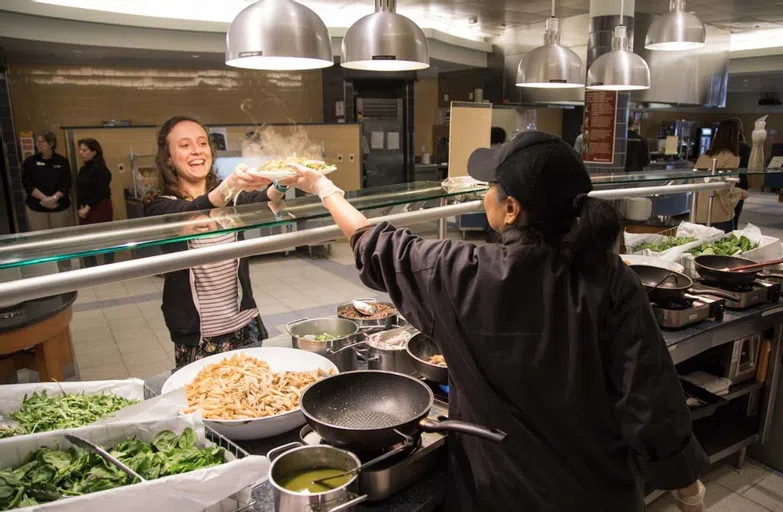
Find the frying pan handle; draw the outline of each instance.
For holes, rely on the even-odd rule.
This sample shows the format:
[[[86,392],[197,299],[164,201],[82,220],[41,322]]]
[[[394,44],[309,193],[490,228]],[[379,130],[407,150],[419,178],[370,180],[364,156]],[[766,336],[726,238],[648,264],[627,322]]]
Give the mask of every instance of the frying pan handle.
[[[358,358],[363,361],[366,362],[374,361],[379,359],[379,355],[372,356],[368,356],[367,351],[368,353],[369,349],[361,350],[363,349],[358,348],[358,345],[365,344],[365,340],[361,342],[356,344],[351,346],[351,347]]]
[[[464,434],[471,435],[498,443],[504,442],[507,436],[505,432],[495,429],[490,429],[472,423],[456,420],[433,421],[428,418],[424,418],[419,423],[420,429],[425,432],[456,432]]]
[[[337,350],[333,350],[330,348],[326,348],[326,352],[331,355],[335,355],[340,353],[348,349],[356,350],[353,348],[366,342],[363,340],[358,342],[348,345],[347,345]]]
[[[300,442],[293,442],[278,447],[273,449],[268,452],[267,457],[271,462],[286,452],[298,447],[304,446],[304,444]]]
[[[292,327],[308,320],[310,320],[307,318],[301,318],[299,319],[285,324],[285,328],[289,335],[294,336],[291,330]]]

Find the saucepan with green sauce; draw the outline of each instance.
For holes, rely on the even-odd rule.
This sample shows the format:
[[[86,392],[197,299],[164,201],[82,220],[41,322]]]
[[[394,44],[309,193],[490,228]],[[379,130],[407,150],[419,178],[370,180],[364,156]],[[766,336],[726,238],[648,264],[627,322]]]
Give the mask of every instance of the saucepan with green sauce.
[[[356,505],[367,499],[366,495],[359,496],[354,493],[358,486],[358,474],[348,475],[331,479],[322,483],[314,483],[314,481],[355,469],[362,464],[357,456],[350,452],[326,445],[305,446],[300,443],[291,443],[270,451],[268,457],[272,462],[269,472],[269,480],[274,490],[275,508],[276,512],[302,512],[312,509],[313,505],[318,505],[319,510],[334,512],[343,512],[352,510]]]

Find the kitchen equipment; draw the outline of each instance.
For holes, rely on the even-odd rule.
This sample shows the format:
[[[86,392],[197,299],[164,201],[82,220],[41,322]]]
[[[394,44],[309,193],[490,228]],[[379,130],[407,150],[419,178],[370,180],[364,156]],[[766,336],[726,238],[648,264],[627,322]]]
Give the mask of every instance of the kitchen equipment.
[[[338,372],[338,368],[333,362],[322,356],[308,351],[277,347],[261,347],[236,350],[210,356],[192,363],[177,371],[167,379],[162,388],[162,394],[184,387],[194,380],[199,371],[210,364],[216,363],[240,353],[262,360],[269,364],[271,371],[278,373],[288,371],[312,371],[320,368],[327,372]],[[290,411],[272,416],[247,420],[203,420],[206,425],[229,439],[238,440],[258,439],[270,437],[289,431],[304,424],[305,420],[300,409],[296,408]],[[187,403],[183,403],[182,408],[187,407]]]
[[[268,473],[270,482],[273,488],[275,507],[276,512],[302,512],[308,510],[323,512],[350,511],[356,505],[366,500],[366,495],[358,496],[352,492],[357,488],[357,475],[353,476],[347,483],[328,491],[319,493],[296,492],[283,488],[281,483],[286,477],[304,470],[327,467],[343,470],[350,470],[360,466],[361,462],[357,456],[351,452],[326,445],[304,446],[299,443],[292,443],[273,449],[267,454],[272,463]]]
[[[633,264],[630,268],[638,275],[652,302],[663,304],[681,301],[685,299],[696,300],[700,297],[691,294],[700,293],[705,290],[700,287],[694,286],[693,280],[685,274],[675,272],[660,268]],[[738,300],[738,296],[727,291],[716,289],[710,289],[709,294],[732,300]]]
[[[69,434],[65,434],[64,437],[70,442],[75,445],[94,453],[98,455],[106,461],[119,469],[132,478],[138,479],[141,482],[145,482],[146,480],[126,465],[111,455],[102,448],[91,442],[76,436]]]
[[[702,294],[695,298],[663,303],[653,303],[652,307],[654,315],[659,326],[663,329],[676,330],[710,319],[717,322],[722,322],[725,310],[725,299]]]
[[[353,301],[341,304],[336,308],[338,318],[349,320],[356,323],[363,332],[385,330],[392,328],[397,322],[397,315],[395,306],[388,302],[379,301],[373,298],[360,298]],[[379,305],[384,305],[394,309],[395,313],[383,318],[378,319],[368,318],[364,316],[360,318],[351,318],[345,315],[344,309],[350,307],[355,308],[353,302],[357,301],[363,302],[375,306]]]
[[[733,272],[729,269],[755,264],[756,262],[742,258],[731,256],[707,255],[703,255],[694,258],[695,267],[700,276],[706,281],[722,286],[736,286],[749,285],[755,281],[758,275],[758,271]]]
[[[434,355],[438,354],[442,354],[435,341],[423,334],[419,333],[410,340],[406,350],[412,361],[414,366],[419,373],[427,379],[439,384],[448,384],[448,371],[447,367],[443,367],[429,363],[429,359]]]
[[[713,295],[728,291],[734,297],[726,299],[726,308],[734,310],[741,310],[767,303],[777,303],[780,297],[781,289],[781,284],[762,280],[757,280],[748,285],[734,286],[730,286],[720,285],[720,287],[712,286],[712,284],[703,280],[697,280],[699,283],[699,293]]]
[[[286,324],[285,328],[292,337],[293,347],[318,354],[332,361],[340,371],[349,371],[357,369],[357,361],[354,353],[350,348],[357,343],[360,330],[356,322],[346,319],[324,318],[315,319],[301,319]],[[328,341],[317,341],[313,338],[326,333],[336,339]]]
[[[397,373],[376,371],[356,371],[326,378],[309,386],[302,395],[300,406],[309,425],[330,444],[334,445],[367,448],[383,448],[399,443],[402,435],[416,437],[421,432],[453,431],[484,438],[496,442],[502,442],[507,435],[503,432],[456,420],[434,421],[426,418],[435,398],[429,387],[418,379]]]
[[[359,494],[368,494],[368,501],[377,501],[384,500],[420,479],[440,464],[445,466],[446,460],[446,434],[438,432],[432,433],[425,433],[420,435],[416,444],[403,453],[363,471],[359,475]],[[317,445],[326,443],[309,425],[305,425],[300,431],[300,438],[304,444]],[[434,420],[448,416],[448,404],[436,399],[429,413],[428,417]],[[361,450],[352,450],[362,462],[376,456],[375,452],[365,453]]]
[[[353,307],[362,314],[367,316],[371,316],[376,314],[377,310],[374,306],[367,302],[358,299],[352,301]]]
[[[783,263],[783,258],[778,259],[760,263],[755,263],[750,265],[746,265],[732,268],[729,269],[729,271],[734,272],[748,271],[753,270],[762,269],[769,266],[777,265]],[[767,275],[773,275],[772,273]]]
[[[388,371],[410,375],[416,372],[412,359],[406,350],[408,341],[418,332],[408,327],[402,327],[367,335],[361,345],[354,348],[358,357],[366,361],[368,369]],[[393,345],[389,345],[389,340],[399,340]]]

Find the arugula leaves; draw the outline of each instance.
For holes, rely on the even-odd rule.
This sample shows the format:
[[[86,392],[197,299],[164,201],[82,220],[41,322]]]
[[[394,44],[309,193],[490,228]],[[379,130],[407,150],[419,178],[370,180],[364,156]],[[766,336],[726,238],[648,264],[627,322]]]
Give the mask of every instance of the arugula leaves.
[[[698,240],[694,237],[669,237],[664,241],[655,243],[653,242],[644,242],[636,246],[631,249],[635,252],[641,251],[647,249],[651,250],[653,252],[663,252],[671,248],[687,244]]]
[[[27,455],[19,468],[0,470],[0,511],[54,501],[63,497],[76,496],[123,486],[131,483],[131,479],[121,471],[94,454],[78,447],[63,451],[43,447]],[[128,438],[118,443],[109,453],[133,469],[144,478],[150,480],[219,465],[225,462],[224,449],[216,446],[199,449],[196,445],[197,437],[193,429],[187,428],[179,436],[168,430],[159,432],[150,443]]]
[[[12,437],[18,435],[81,427],[92,423],[119,410],[139,402],[110,394],[89,395],[82,393],[70,393],[54,396],[48,396],[46,391],[36,392],[31,396],[25,396],[19,410],[10,414],[10,418],[16,421],[18,425],[7,427],[0,427],[0,438]]]

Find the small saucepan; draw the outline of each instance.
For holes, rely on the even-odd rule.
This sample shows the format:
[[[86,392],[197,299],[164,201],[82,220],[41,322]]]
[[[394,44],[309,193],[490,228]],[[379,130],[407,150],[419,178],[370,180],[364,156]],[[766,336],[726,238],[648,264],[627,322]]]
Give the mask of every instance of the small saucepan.
[[[448,384],[449,375],[447,367],[433,364],[428,361],[435,355],[442,354],[442,352],[437,345],[434,340],[423,334],[419,333],[408,342],[407,351],[416,370],[427,379],[438,384]]]

